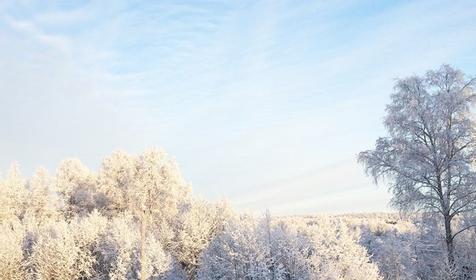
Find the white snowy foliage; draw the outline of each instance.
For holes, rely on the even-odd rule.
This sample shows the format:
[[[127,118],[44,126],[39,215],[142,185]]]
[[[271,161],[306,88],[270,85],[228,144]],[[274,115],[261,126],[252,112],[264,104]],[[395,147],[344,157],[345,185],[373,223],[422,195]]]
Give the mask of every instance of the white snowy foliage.
[[[469,230],[461,234],[456,244],[457,251],[456,258],[456,266],[453,272],[447,263],[445,238],[441,231],[442,225],[438,223],[439,219],[429,216],[416,215],[411,217],[401,217],[397,214],[388,214],[384,215],[357,215],[338,216],[351,228],[356,227],[360,229],[360,244],[366,248],[371,257],[372,262],[378,265],[381,275],[386,279],[451,279],[451,273],[464,273],[461,279],[474,279],[476,264],[475,259],[476,245],[474,240],[476,235],[474,230]]]
[[[48,173],[46,169],[40,167],[36,172],[32,178],[28,183],[29,189],[27,196],[27,204],[26,215],[31,217],[35,219],[40,222],[45,222],[48,220],[56,217],[58,213],[58,201],[57,197],[54,193],[53,179]]]
[[[96,208],[96,179],[93,173],[77,159],[68,159],[61,163],[57,170],[56,179],[56,189],[62,200],[62,210],[66,217],[70,217],[76,215],[83,215],[89,213]]]
[[[94,254],[95,249],[98,245],[99,238],[103,235],[107,225],[107,219],[95,211],[87,217],[77,217],[69,222],[64,221],[52,222],[40,226],[37,233],[38,235],[32,249],[32,253],[30,261],[33,267],[34,275],[40,279],[75,279],[90,278],[96,274],[95,265],[97,261]]]
[[[23,240],[25,236],[25,229],[21,223],[16,219],[12,219],[9,221],[4,221],[0,223],[0,279],[5,279],[18,280],[25,279],[27,275],[26,266],[27,264],[23,255]]]
[[[134,157],[122,151],[117,151],[104,159],[100,168],[98,178],[98,189],[104,194],[107,199],[106,205],[106,209],[111,212],[121,212],[127,210],[129,207],[131,198],[128,196],[129,190],[132,186],[135,174],[135,161]]]
[[[98,187],[100,191],[105,197],[107,201],[106,209],[115,212],[120,212],[128,210],[134,213],[141,212],[149,212],[156,215],[159,214],[164,218],[176,215],[178,213],[180,204],[189,197],[189,187],[182,177],[177,165],[163,150],[154,149],[150,149],[139,155],[130,155],[121,151],[116,152],[104,160],[100,169],[98,177]]]
[[[93,267],[95,260],[90,251],[80,245],[85,243],[80,237],[75,234],[78,229],[64,221],[53,223],[46,225],[40,230],[38,238],[33,247],[33,252],[31,256],[31,261],[33,268],[35,277],[39,279],[80,279],[83,277],[91,277],[93,274]]]
[[[312,239],[313,251],[311,258],[314,268],[314,273],[326,276],[319,276],[314,279],[380,279],[379,271],[377,266],[371,262],[366,249],[358,244],[359,233],[356,229],[352,230],[346,224],[341,221],[331,221],[328,217],[315,220],[312,224],[308,225],[307,230]]]
[[[296,219],[292,220],[299,225],[284,221],[273,223],[266,219],[260,222],[248,216],[241,216],[233,219],[226,226],[224,232],[216,237],[202,256],[202,260],[197,279],[324,279],[380,279],[377,266],[371,263],[365,249],[357,243],[355,238],[343,224],[334,224],[325,219],[310,225]]]
[[[210,243],[209,248],[203,253],[197,279],[268,279],[269,275],[269,270],[267,264],[267,251],[265,247],[264,240],[258,235],[258,222],[250,216],[240,216],[232,219],[225,226],[225,230],[221,233]]]
[[[19,167],[18,163],[13,163],[10,168],[5,179],[0,182],[0,201],[1,205],[0,210],[0,220],[4,220],[16,217],[17,219],[22,219],[25,213],[26,209],[26,200],[28,193],[26,187],[26,180],[22,176]]]
[[[139,228],[132,215],[125,213],[112,219],[97,249],[101,260],[100,266],[103,268],[109,279],[137,279],[140,271],[139,252],[140,241]],[[146,249],[145,268],[147,279],[162,279],[174,272],[174,262],[169,253],[164,251],[163,246],[153,235],[149,235],[146,242]]]

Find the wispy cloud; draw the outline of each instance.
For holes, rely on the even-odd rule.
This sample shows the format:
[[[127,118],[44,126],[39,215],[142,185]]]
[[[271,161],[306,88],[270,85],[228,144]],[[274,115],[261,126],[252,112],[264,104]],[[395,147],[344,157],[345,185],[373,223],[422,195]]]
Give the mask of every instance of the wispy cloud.
[[[52,48],[57,51],[60,51],[66,54],[70,51],[71,47],[71,43],[65,36],[47,34],[37,27],[34,23],[26,21],[16,20],[9,17],[6,17],[5,21],[11,28],[28,36],[32,37],[40,43]]]

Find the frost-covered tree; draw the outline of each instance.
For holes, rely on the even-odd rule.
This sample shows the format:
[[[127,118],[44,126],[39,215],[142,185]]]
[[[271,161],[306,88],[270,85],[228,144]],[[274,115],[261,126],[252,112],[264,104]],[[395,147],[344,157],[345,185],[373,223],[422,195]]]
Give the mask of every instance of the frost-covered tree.
[[[147,235],[147,227],[153,218],[158,218],[161,213],[166,214],[170,211],[174,211],[174,203],[173,196],[175,191],[174,186],[177,174],[170,171],[168,164],[171,163],[167,158],[166,153],[153,149],[147,151],[142,155],[137,158],[136,163],[135,175],[132,188],[128,195],[131,200],[131,205],[133,213],[140,219],[140,232],[141,240],[140,244],[141,272],[141,280],[146,280],[145,269],[146,255],[145,255]]]
[[[141,245],[140,249],[141,263],[145,262],[145,247],[149,226],[154,225],[156,235],[160,236],[162,242],[167,243],[173,237],[171,226],[180,209],[189,198],[189,187],[182,177],[177,165],[164,151],[156,149],[150,149],[137,156],[129,155],[123,152],[115,153],[104,161],[99,174],[99,187],[106,200],[105,208],[110,211],[119,213],[128,210],[140,221],[140,235]],[[144,273],[140,279],[145,279]]]
[[[27,268],[26,270],[27,263],[23,255],[23,240],[25,236],[25,229],[18,219],[10,219],[12,220],[0,222],[0,279],[22,280],[27,278]]]
[[[34,174],[32,179],[28,181],[29,191],[27,201],[27,205],[26,214],[37,220],[39,222],[45,222],[51,218],[55,218],[57,214],[57,206],[58,208],[57,198],[54,194],[53,185],[53,178],[49,175],[47,170],[43,168],[39,168]]]
[[[411,269],[414,269],[416,273],[415,277],[423,279],[450,279],[456,267],[450,267],[450,266],[447,260],[447,253],[444,235],[441,234],[441,227],[439,218],[431,214],[423,214],[418,217],[413,218],[413,222],[416,226],[415,239],[412,245],[415,251],[415,255],[416,259]],[[463,242],[462,235],[459,240]]]
[[[270,274],[270,279],[280,280],[281,279],[311,279],[313,263],[311,262],[309,257],[312,255],[312,241],[302,228],[294,226],[283,221],[274,221],[268,211],[261,223],[261,229],[260,233],[265,242],[265,246],[267,250],[267,263]]]
[[[162,244],[152,235],[147,236],[143,262],[140,262],[140,253],[141,239],[140,241],[138,222],[132,215],[126,212],[115,217],[109,222],[106,232],[100,239],[96,248],[98,255],[98,265],[106,279],[116,280],[123,279],[138,279],[141,274],[147,279],[184,279],[183,275],[168,252],[165,251]]]
[[[312,241],[312,246],[310,259],[313,275],[317,275],[310,279],[347,279],[351,280],[368,279],[381,279],[378,268],[375,264],[371,262],[366,249],[358,244],[359,232],[357,229],[352,229],[342,221],[338,220],[333,222],[326,216],[316,220],[306,228],[307,234]]]
[[[251,280],[262,279],[288,280],[347,279],[380,279],[378,268],[375,264],[371,263],[366,250],[357,243],[357,236],[351,233],[345,225],[338,223],[332,223],[325,219],[320,219],[310,225],[297,219],[276,221],[271,220],[268,214],[263,220],[258,221],[248,216],[235,217],[226,224],[224,231],[216,236],[202,255],[197,279],[247,279]]]
[[[208,248],[202,256],[200,268],[198,272],[197,278],[203,280],[226,279],[246,279],[250,280],[263,279],[270,279],[270,273],[267,263],[267,248],[265,243],[258,233],[258,221],[249,216],[236,217],[227,224],[223,233],[219,234],[210,244]]]
[[[462,279],[476,279],[476,229],[473,228],[472,230],[468,230],[461,234],[461,238],[459,240],[456,244],[456,250],[458,253],[457,258],[457,262],[459,266],[458,268],[461,272]],[[472,221],[473,224],[476,221]]]
[[[13,163],[10,168],[5,179],[0,182],[0,220],[4,220],[9,219],[15,217],[21,220],[25,214],[26,208],[26,200],[28,192],[26,186],[26,180],[22,177],[18,163]]]
[[[91,277],[95,271],[93,269],[95,260],[90,251],[80,246],[80,241],[75,234],[80,229],[73,227],[65,221],[51,223],[40,230],[38,238],[34,245],[31,257],[31,262],[33,266],[34,274],[38,279],[81,279]]]
[[[183,208],[176,220],[175,230],[175,235],[170,245],[170,250],[180,263],[188,274],[190,278],[194,277],[199,264],[199,259],[202,252],[208,245],[211,240],[219,233],[223,230],[225,224],[232,214],[227,202],[210,203],[200,199],[193,199],[188,206]]]
[[[417,253],[418,241],[417,229],[412,223],[405,223],[400,220],[399,222],[393,221],[390,223],[384,220],[375,220],[369,219],[366,225],[361,227],[362,233],[360,239],[360,243],[367,248],[372,261],[378,265],[381,275],[386,279],[417,279],[417,265],[413,265],[418,263],[418,267],[423,269],[426,265],[426,260],[422,260],[418,258]],[[410,224],[410,227],[405,225]],[[433,261],[436,262],[436,257]]]
[[[66,217],[71,217],[75,215],[83,215],[91,212],[93,209],[98,208],[97,203],[98,197],[96,187],[96,179],[90,170],[77,159],[68,159],[61,163],[57,170],[56,179],[56,190],[59,194],[62,200],[63,212]]]
[[[24,241],[24,246],[25,254],[28,258],[28,262],[33,279],[102,279],[102,270],[98,267],[97,250],[99,242],[104,235],[108,224],[107,219],[99,214],[96,210],[86,216],[76,216],[72,219],[67,221],[64,220],[56,221],[51,220],[44,224],[39,225],[36,229],[30,229],[30,234],[34,235],[31,249],[25,248],[26,238]]]
[[[180,211],[180,206],[189,196],[189,186],[182,177],[179,169],[176,163],[165,151],[152,148],[139,155],[131,155],[119,150],[103,160],[98,177],[98,185],[100,191],[105,197],[107,201],[105,208],[112,215],[123,212],[127,210],[134,212],[143,211],[150,211],[156,214],[160,213],[163,219],[174,216]]]
[[[463,73],[444,64],[439,70],[427,72],[425,76],[414,76],[399,80],[391,97],[391,103],[386,107],[385,125],[389,135],[378,139],[374,150],[363,151],[359,155],[359,161],[364,164],[366,172],[372,176],[376,182],[381,178],[388,179],[393,196],[392,203],[395,207],[405,211],[417,210],[439,214],[444,228],[448,263],[453,267],[455,263],[454,239],[474,224],[464,226],[456,229],[453,220],[459,215],[476,210],[476,174],[472,165],[476,155],[476,133],[470,110],[474,100],[474,79],[466,80]]]
[[[98,187],[105,200],[105,204],[104,211],[110,216],[123,212],[129,209],[130,211],[131,199],[129,196],[130,189],[132,188],[134,182],[136,166],[136,158],[122,151],[116,151],[102,161],[101,167],[99,171],[98,180]]]

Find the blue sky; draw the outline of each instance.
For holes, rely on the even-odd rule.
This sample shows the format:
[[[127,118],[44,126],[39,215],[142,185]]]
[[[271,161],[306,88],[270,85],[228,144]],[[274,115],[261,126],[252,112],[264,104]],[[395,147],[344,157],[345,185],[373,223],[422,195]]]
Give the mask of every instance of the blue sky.
[[[240,210],[260,212],[267,208],[278,214],[295,214],[325,212],[387,211],[388,196],[384,186],[375,187],[355,160],[358,152],[372,147],[376,138],[385,133],[381,121],[395,78],[421,73],[447,62],[472,75],[476,75],[476,4],[470,1],[348,1],[72,1],[64,2],[0,1],[0,142],[0,169],[6,171],[11,161],[17,160],[27,176],[40,165],[53,170],[63,158],[76,157],[95,170],[103,157],[120,148],[135,154],[150,146],[163,147],[177,159],[185,177],[191,182],[196,194],[209,199],[227,198]]]

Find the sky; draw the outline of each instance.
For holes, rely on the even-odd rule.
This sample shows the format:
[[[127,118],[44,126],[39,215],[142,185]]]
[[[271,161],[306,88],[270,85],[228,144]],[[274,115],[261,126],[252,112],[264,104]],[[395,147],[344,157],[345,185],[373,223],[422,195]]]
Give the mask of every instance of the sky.
[[[396,79],[426,71],[448,63],[470,75],[476,75],[476,4],[472,1],[123,1],[5,1],[0,2],[0,168],[4,174],[12,162],[17,161],[27,177],[42,165],[53,173],[63,158],[78,158],[95,171],[103,158],[118,149],[138,154],[148,147],[162,147],[176,159],[186,180],[190,182],[196,195],[212,200],[227,198],[239,211],[262,212],[267,209],[276,214],[302,214],[392,211],[388,206],[389,196],[385,185],[375,186],[355,159],[360,151],[372,148],[377,137],[385,135],[382,118]]]

